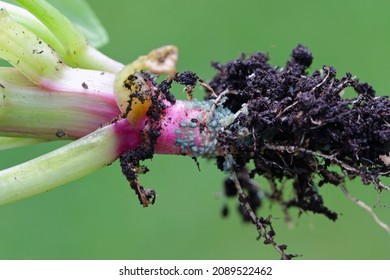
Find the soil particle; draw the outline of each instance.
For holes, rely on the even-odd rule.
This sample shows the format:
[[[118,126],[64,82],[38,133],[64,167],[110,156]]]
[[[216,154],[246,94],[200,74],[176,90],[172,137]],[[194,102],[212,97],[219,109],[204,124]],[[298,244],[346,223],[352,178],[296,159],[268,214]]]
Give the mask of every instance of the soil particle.
[[[164,96],[166,100],[172,104],[175,104],[176,100],[174,96],[170,91],[171,86],[172,84],[172,80],[163,80],[158,86],[158,91],[160,91],[163,96]]]
[[[194,73],[191,71],[183,71],[185,72],[178,73],[175,75],[174,80],[176,82],[183,85],[188,86],[195,87],[196,83],[199,81],[199,77]]]

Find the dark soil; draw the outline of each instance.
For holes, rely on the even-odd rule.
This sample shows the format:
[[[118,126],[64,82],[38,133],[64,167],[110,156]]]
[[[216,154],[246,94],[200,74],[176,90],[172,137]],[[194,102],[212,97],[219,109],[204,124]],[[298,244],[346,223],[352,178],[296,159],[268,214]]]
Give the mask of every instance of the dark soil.
[[[240,114],[233,124],[228,127],[228,133],[221,133],[218,137],[220,145],[226,154],[231,154],[235,161],[235,171],[244,172],[246,164],[253,160],[255,168],[246,173],[252,178],[256,175],[263,176],[268,179],[272,187],[267,197],[279,203],[285,209],[296,207],[303,211],[309,211],[323,215],[332,220],[336,220],[337,214],[326,207],[320,193],[320,187],[326,184],[338,185],[344,183],[345,179],[359,177],[365,185],[372,184],[379,192],[383,186],[380,181],[381,176],[390,176],[390,169],[380,157],[390,153],[390,102],[388,96],[375,97],[375,91],[368,83],[361,83],[349,73],[340,79],[336,77],[336,70],[330,66],[324,66],[321,71],[316,70],[310,75],[307,70],[313,60],[311,52],[300,44],[292,51],[291,58],[282,69],[268,64],[268,56],[263,53],[256,53],[250,56],[243,55],[238,59],[225,64],[213,63],[218,73],[209,84],[217,95],[223,92],[228,98],[224,105],[236,113],[245,102],[248,107],[248,114]],[[294,194],[289,196],[285,195],[281,184],[286,178],[291,180]],[[350,87],[356,92],[356,97],[348,99],[342,97],[343,90]],[[250,201],[254,201],[254,190],[247,188],[247,194],[251,196]],[[247,137],[243,137],[238,133],[244,129],[250,133]],[[234,195],[227,180],[225,188],[229,188],[228,195]],[[255,211],[262,203],[250,203]],[[219,158],[219,165],[222,170],[225,158]],[[244,220],[248,219],[246,212],[242,210]],[[291,194],[291,188],[285,191]]]

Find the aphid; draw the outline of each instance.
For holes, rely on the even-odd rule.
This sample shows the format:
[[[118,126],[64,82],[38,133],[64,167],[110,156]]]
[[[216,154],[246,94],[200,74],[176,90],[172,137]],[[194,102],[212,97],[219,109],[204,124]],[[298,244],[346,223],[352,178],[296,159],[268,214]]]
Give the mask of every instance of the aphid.
[[[65,132],[61,130],[57,130],[56,135],[58,138],[64,137],[65,136]]]

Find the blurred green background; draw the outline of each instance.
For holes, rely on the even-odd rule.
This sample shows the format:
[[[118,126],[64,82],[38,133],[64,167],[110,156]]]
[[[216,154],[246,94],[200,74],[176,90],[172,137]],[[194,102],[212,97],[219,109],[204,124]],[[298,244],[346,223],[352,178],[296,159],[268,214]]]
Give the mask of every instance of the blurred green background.
[[[211,161],[200,160],[201,173],[190,158],[175,156],[155,156],[154,160],[146,162],[151,172],[141,177],[143,185],[157,189],[158,195],[155,206],[143,209],[121,173],[118,163],[51,192],[9,205],[0,207],[0,259],[278,259],[279,255],[270,247],[256,241],[256,231],[252,225],[242,223],[234,208],[236,202],[230,201],[232,215],[227,219],[221,219],[220,212],[225,200],[218,197],[224,176]],[[232,1],[186,1],[180,0],[150,1],[90,0],[89,2],[108,31],[111,42],[101,50],[121,62],[128,62],[154,48],[167,44],[178,45],[180,52],[178,71],[190,69],[206,80],[216,73],[210,66],[211,61],[225,62],[239,56],[241,52],[250,53],[257,51],[268,52],[274,65],[283,65],[298,42],[308,46],[315,56],[313,69],[320,68],[324,64],[333,65],[341,76],[348,71],[368,82],[382,95],[389,95],[390,34],[389,1],[262,1],[254,0]],[[299,219],[297,211],[292,212],[295,225],[291,230],[287,227],[277,206],[264,205],[259,214],[263,216],[273,215],[277,242],[288,245],[288,252],[302,254],[302,259],[390,259],[390,236],[377,226],[367,213],[350,202],[336,187],[326,186],[321,189],[328,206],[340,214],[338,221],[334,223],[321,216],[304,213]],[[11,166],[61,146],[63,142],[38,145],[1,152],[0,168]],[[356,180],[347,184],[350,191],[371,206],[376,205],[376,193]],[[375,210],[385,222],[390,223],[390,195],[384,192]],[[176,96],[186,98],[179,88]]]

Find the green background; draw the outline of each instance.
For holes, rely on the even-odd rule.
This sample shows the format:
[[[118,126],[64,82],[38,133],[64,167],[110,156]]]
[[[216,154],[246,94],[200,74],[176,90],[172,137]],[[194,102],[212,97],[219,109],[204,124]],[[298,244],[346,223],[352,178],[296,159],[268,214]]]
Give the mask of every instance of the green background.
[[[158,191],[157,204],[146,209],[142,208],[121,173],[118,163],[53,191],[0,208],[0,259],[276,259],[280,256],[270,247],[256,241],[256,231],[252,225],[242,223],[235,210],[228,219],[221,219],[220,210],[225,201],[218,196],[224,175],[218,172],[214,162],[200,160],[201,173],[190,158],[178,156],[157,156],[147,164],[151,172],[141,177],[143,185]],[[315,56],[313,69],[320,68],[324,64],[333,65],[341,76],[348,71],[371,83],[380,94],[387,95],[390,89],[388,65],[390,61],[389,13],[390,1],[257,1],[253,0],[231,1],[188,1],[180,0],[150,1],[91,0],[90,3],[110,35],[110,43],[102,49],[110,57],[126,63],[154,48],[167,44],[178,45],[180,52],[178,71],[190,69],[207,81],[215,72],[210,66],[210,61],[226,62],[239,56],[241,52],[251,53],[257,51],[268,52],[274,65],[283,65],[298,42],[308,46]],[[291,229],[287,227],[277,206],[265,205],[258,213],[263,216],[273,215],[277,242],[289,245],[288,252],[302,254],[302,259],[390,259],[390,236],[377,226],[367,213],[350,202],[335,186],[325,186],[320,190],[329,206],[341,215],[335,224],[321,216],[309,214],[298,215],[297,211],[292,211],[295,226]],[[38,145],[1,152],[0,168],[11,166],[61,146],[63,142]],[[347,184],[351,192],[371,206],[375,205],[376,193],[356,180]],[[376,211],[385,222],[390,223],[390,199],[388,193],[383,193]],[[181,89],[177,87],[177,97],[185,98]],[[232,211],[235,203],[229,201]]]

